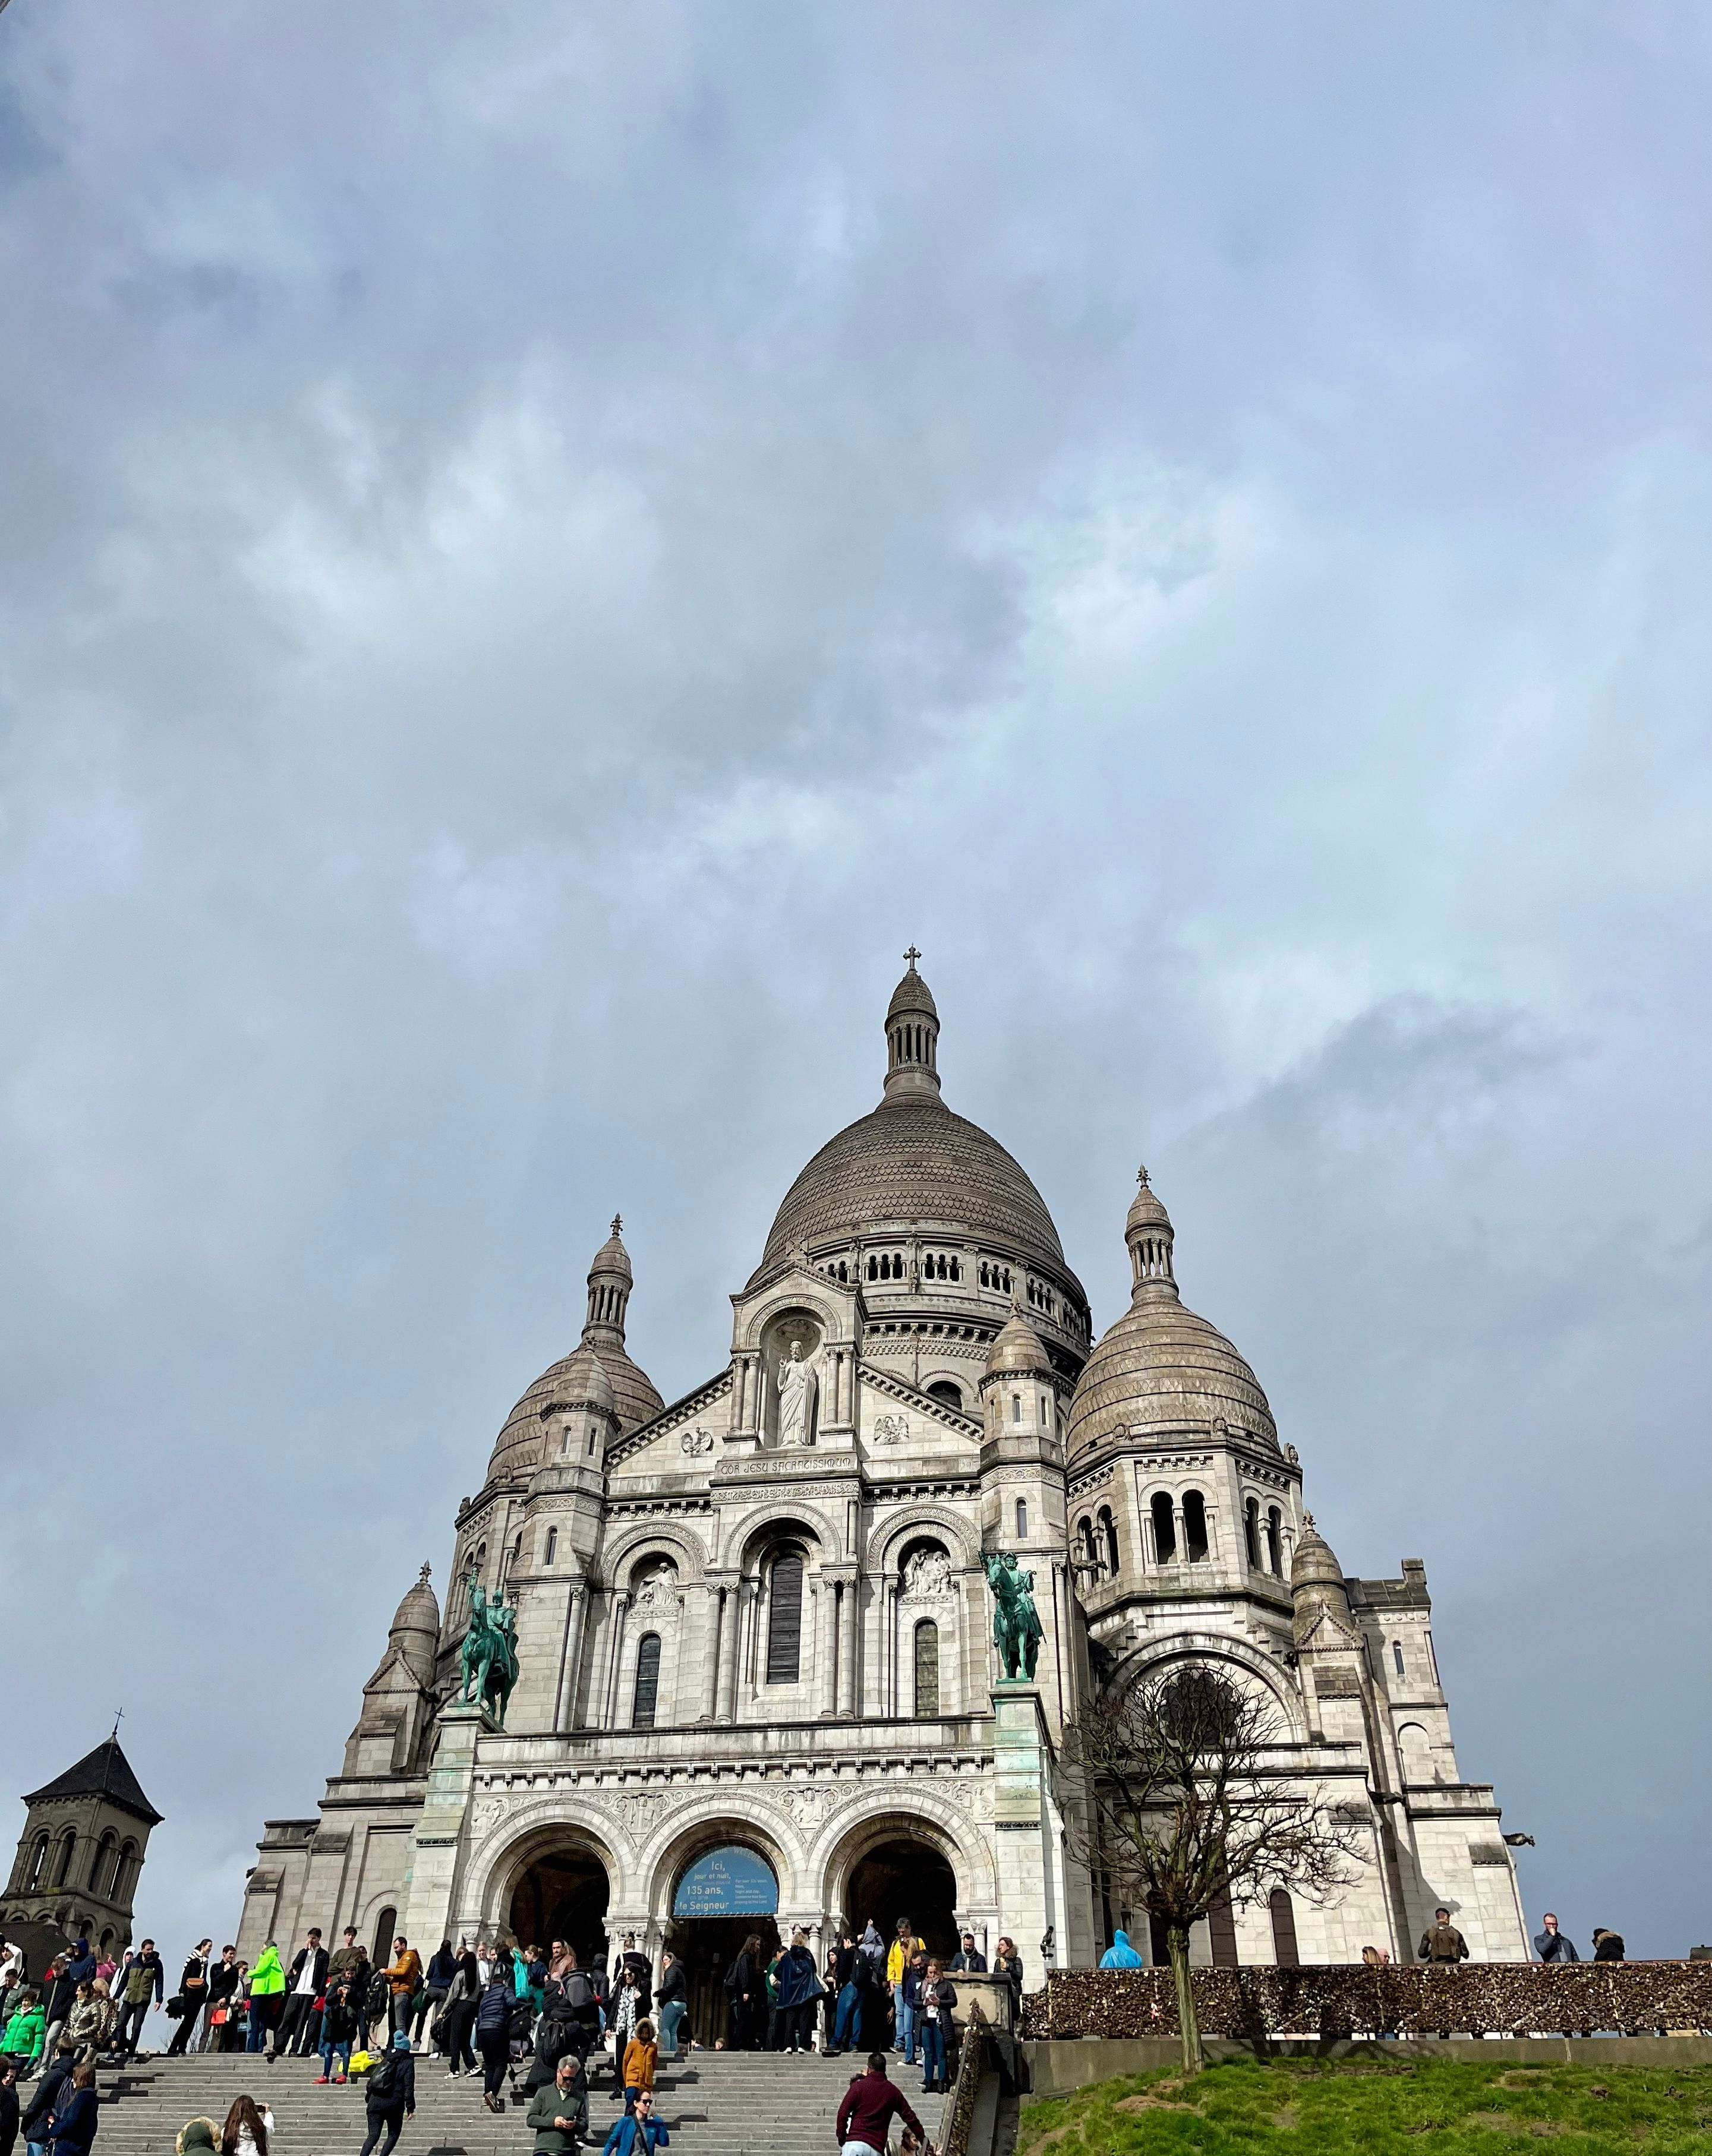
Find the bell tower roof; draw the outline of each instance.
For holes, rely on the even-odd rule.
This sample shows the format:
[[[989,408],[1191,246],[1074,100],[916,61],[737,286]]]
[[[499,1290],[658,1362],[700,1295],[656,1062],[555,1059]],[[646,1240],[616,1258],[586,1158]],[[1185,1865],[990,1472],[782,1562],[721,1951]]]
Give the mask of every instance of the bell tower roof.
[[[26,1804],[97,1796],[152,1825],[163,1819],[147,1799],[118,1741],[116,1732],[40,1789],[24,1796]]]

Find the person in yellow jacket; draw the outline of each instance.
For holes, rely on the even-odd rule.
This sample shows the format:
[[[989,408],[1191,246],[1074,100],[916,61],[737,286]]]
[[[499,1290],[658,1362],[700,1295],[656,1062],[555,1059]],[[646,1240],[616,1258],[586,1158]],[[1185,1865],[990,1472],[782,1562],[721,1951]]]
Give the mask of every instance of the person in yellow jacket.
[[[906,2051],[909,2041],[902,1984],[904,1972],[911,1964],[917,1952],[925,1953],[925,1942],[914,1935],[912,1918],[905,1915],[897,1920],[897,1933],[888,1950],[884,1974],[893,2010],[893,2050]]]
[[[249,2007],[246,2052],[258,2052],[265,2050],[272,2056],[274,2033],[282,2013],[287,1979],[275,1943],[270,1939],[257,1958],[249,1980]]]

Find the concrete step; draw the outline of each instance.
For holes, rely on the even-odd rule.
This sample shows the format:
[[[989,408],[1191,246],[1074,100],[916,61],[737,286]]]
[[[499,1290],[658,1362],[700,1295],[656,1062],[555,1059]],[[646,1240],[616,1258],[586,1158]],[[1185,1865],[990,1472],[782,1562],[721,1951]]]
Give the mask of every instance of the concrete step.
[[[319,2061],[220,2054],[176,2060],[147,2059],[100,2073],[102,2156],[167,2156],[183,2122],[201,2114],[221,2122],[236,2096],[246,2092],[274,2109],[283,2156],[351,2156],[365,2129],[362,2084],[318,2085]],[[836,2107],[861,2058],[697,2051],[661,2070],[655,2092],[660,2112],[693,2156],[744,2156],[830,2140]],[[483,2107],[480,2076],[452,2077],[437,2063],[418,2057],[416,2112],[400,2143],[409,2156],[528,2156],[520,2098],[497,2116]],[[937,2141],[945,2100],[920,2092],[919,2072],[893,2056],[891,2075]],[[590,2105],[591,2140],[597,2149],[620,2112],[598,2058]]]

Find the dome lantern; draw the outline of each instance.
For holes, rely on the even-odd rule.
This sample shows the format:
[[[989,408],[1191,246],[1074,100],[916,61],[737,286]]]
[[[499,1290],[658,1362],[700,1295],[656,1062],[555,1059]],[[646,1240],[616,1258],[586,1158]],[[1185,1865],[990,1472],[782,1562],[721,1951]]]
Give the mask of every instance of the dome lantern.
[[[907,970],[893,993],[887,1012],[887,1067],[884,1086],[884,1100],[937,1098],[941,1086],[936,1067],[939,1021],[933,994],[915,968],[920,952],[913,945],[905,954]]]
[[[1139,1299],[1144,1290],[1162,1286],[1174,1300],[1177,1296],[1172,1260],[1174,1230],[1166,1209],[1150,1187],[1149,1172],[1144,1164],[1138,1171],[1138,1192],[1126,1218],[1125,1237],[1132,1260],[1132,1301]]]
[[[614,1214],[608,1240],[594,1257],[588,1277],[588,1301],[583,1341],[589,1345],[624,1346],[625,1309],[635,1281],[631,1265],[621,1239],[622,1216]]]

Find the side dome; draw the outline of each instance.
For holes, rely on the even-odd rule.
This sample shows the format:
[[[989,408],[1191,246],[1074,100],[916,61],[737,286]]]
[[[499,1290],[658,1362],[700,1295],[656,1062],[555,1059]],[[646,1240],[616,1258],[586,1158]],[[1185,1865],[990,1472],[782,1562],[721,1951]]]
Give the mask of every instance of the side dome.
[[[417,1581],[407,1592],[398,1608],[389,1630],[389,1644],[399,1649],[406,1661],[424,1684],[431,1682],[439,1640],[441,1614],[430,1583],[430,1566],[424,1561]]]
[[[588,1276],[587,1317],[579,1344],[538,1377],[512,1409],[496,1441],[488,1469],[489,1478],[527,1471],[540,1463],[544,1441],[543,1418],[558,1409],[590,1408],[616,1416],[620,1435],[627,1435],[661,1411],[665,1402],[652,1382],[629,1355],[625,1347],[625,1320],[634,1276],[621,1237],[621,1219],[614,1218],[609,1240],[596,1254]]]
[[[1206,1429],[1220,1420],[1278,1448],[1276,1427],[1264,1393],[1247,1362],[1213,1325],[1183,1306],[1174,1276],[1174,1234],[1166,1209],[1148,1187],[1145,1168],[1126,1227],[1134,1275],[1131,1307],[1097,1342],[1077,1383],[1070,1409],[1067,1445],[1070,1456],[1123,1432]]]

